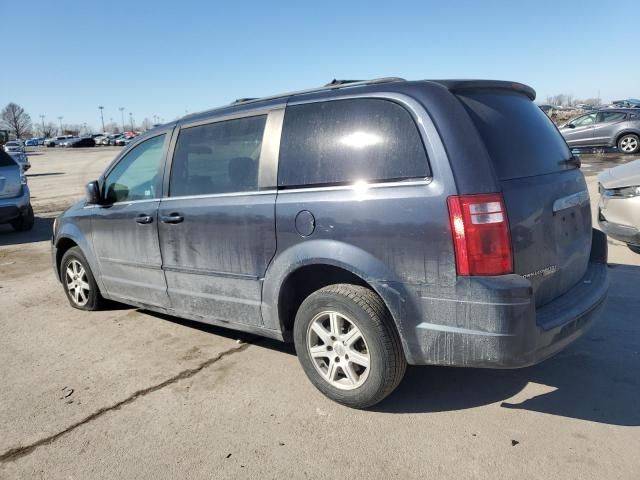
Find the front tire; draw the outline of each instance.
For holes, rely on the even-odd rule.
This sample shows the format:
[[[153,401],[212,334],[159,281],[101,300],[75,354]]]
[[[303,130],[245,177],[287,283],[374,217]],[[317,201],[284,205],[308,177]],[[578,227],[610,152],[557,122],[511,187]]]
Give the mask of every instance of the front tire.
[[[381,298],[368,288],[349,284],[337,284],[325,287],[315,292],[304,300],[297,313],[294,326],[294,342],[299,361],[311,382],[327,397],[346,406],[362,409],[378,404],[395,389],[403,378],[406,368],[406,362],[399,338],[392,319]]]
[[[634,154],[640,151],[640,136],[633,134],[626,134],[619,138],[617,143],[617,147],[619,151],[625,154]]]
[[[82,310],[89,311],[99,310],[102,306],[104,302],[87,261],[79,247],[71,247],[64,255],[61,262],[60,275],[65,293],[72,307]]]
[[[628,248],[633,252],[637,254],[640,254],[640,245],[636,245],[628,244]]]
[[[19,232],[23,232],[32,230],[35,220],[34,213],[31,204],[29,204],[27,210],[19,217],[11,222],[11,224],[14,230]]]

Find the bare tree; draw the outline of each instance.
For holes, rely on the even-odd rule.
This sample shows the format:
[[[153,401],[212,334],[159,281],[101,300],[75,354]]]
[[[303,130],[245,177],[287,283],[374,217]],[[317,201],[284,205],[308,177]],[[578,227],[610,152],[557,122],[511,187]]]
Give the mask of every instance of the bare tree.
[[[20,139],[28,135],[32,128],[32,124],[30,116],[25,111],[22,107],[12,102],[4,108],[0,114],[2,121],[16,138]]]
[[[45,124],[43,128],[42,129],[42,136],[46,138],[50,138],[56,135],[57,133],[58,127],[52,122],[48,122],[50,123]]]
[[[142,130],[145,131],[151,129],[153,125],[150,119],[145,117],[141,125]]]

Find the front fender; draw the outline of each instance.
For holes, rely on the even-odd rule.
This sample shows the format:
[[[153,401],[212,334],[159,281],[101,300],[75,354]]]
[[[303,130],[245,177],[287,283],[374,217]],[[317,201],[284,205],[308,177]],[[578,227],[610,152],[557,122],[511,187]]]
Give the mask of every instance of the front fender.
[[[410,284],[401,282],[397,275],[386,267],[384,263],[363,249],[339,241],[317,239],[299,243],[278,254],[273,260],[267,271],[263,284],[262,318],[266,328],[284,331],[284,327],[278,314],[278,301],[283,286],[288,276],[300,268],[309,265],[326,265],[338,267],[348,271],[365,281],[383,300],[392,315],[400,336],[405,354],[409,353],[403,332],[404,319],[419,318],[415,295]]]
[[[80,248],[88,263],[94,278],[101,292],[106,292],[102,281],[99,268],[90,235],[90,216],[74,217],[74,221],[69,221],[61,216],[59,220],[61,223],[55,237],[53,248],[53,253],[54,269],[59,280],[61,278],[56,263],[58,247],[64,239],[73,241]]]

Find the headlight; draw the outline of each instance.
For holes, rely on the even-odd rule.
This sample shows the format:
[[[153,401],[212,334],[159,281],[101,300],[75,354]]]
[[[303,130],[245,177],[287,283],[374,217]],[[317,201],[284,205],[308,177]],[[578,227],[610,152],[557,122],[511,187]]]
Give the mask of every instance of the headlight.
[[[633,197],[640,196],[640,186],[630,186],[632,187],[627,187],[612,189],[602,189],[601,193],[603,196],[615,198],[629,198]]]
[[[55,217],[53,223],[53,235],[55,236],[56,229],[58,217]]]

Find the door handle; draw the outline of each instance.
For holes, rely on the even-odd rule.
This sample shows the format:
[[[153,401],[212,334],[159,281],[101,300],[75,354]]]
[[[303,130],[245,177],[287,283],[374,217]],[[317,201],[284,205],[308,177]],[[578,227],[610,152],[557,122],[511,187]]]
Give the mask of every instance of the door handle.
[[[161,221],[164,223],[173,224],[177,224],[183,222],[184,219],[185,218],[177,213],[171,213],[170,215],[166,216],[161,216]]]
[[[153,217],[149,215],[147,215],[141,214],[135,218],[135,221],[140,224],[149,224],[153,222]]]

